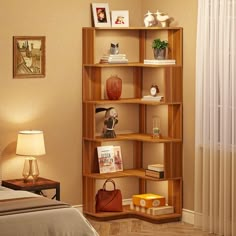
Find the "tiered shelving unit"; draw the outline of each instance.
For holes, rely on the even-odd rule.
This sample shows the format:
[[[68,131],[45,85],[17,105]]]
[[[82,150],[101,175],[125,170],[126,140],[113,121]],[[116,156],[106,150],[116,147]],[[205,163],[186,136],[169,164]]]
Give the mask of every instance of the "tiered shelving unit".
[[[177,221],[181,218],[182,204],[182,41],[183,29],[179,27],[174,27],[162,28],[156,27],[102,28],[87,27],[83,29],[83,210],[86,215],[102,220],[130,217],[136,217],[157,223],[173,221]],[[123,212],[113,213],[112,212],[96,213],[95,208],[96,181],[109,178],[127,178],[134,177],[139,181],[139,193],[145,193],[147,190],[147,183],[150,181],[157,183],[165,180],[168,184],[168,204],[174,206],[174,213],[166,215],[154,216],[129,209],[129,206],[124,206]],[[109,104],[126,106],[128,103],[138,107],[139,121],[138,132],[130,133],[119,133],[115,139],[104,139],[100,136],[96,134],[96,117],[95,110],[97,106],[111,106]],[[123,172],[100,174],[97,157],[97,146],[102,146],[104,142],[108,142],[121,141],[132,141],[133,145],[133,169],[127,169],[125,167]],[[130,41],[137,42],[137,58],[135,58],[127,64],[99,64],[99,55],[97,52],[101,43],[101,39],[110,40],[120,36],[121,34],[123,45],[127,36],[127,45]],[[109,100],[104,97],[103,70],[125,70],[127,67],[132,69],[133,92],[134,96],[130,98],[123,97],[118,100]],[[163,160],[165,172],[165,179],[157,179],[145,176],[145,168],[142,161],[146,158],[143,154],[144,142],[155,144],[162,144],[164,148]],[[143,64],[144,59],[150,56],[151,48],[148,44],[153,38],[153,37],[166,37],[169,43],[168,59],[175,59],[177,64],[171,65],[151,65]],[[149,82],[145,75],[148,70],[152,73],[157,73],[161,72],[164,81],[163,90],[164,100],[160,102],[150,101],[142,101],[144,83]],[[162,106],[166,106],[166,130],[160,139],[153,139],[148,128],[148,122],[151,122],[147,113],[150,106],[155,107]],[[127,49],[128,58],[133,58],[132,49]]]

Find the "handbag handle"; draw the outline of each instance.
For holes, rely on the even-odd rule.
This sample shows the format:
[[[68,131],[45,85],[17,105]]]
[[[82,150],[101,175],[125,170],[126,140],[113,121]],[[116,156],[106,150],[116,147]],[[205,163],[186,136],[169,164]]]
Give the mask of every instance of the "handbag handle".
[[[114,188],[115,191],[116,187],[114,180],[110,179],[108,179],[104,182],[103,186],[103,190],[106,190],[106,185],[109,181],[110,182],[113,184]]]

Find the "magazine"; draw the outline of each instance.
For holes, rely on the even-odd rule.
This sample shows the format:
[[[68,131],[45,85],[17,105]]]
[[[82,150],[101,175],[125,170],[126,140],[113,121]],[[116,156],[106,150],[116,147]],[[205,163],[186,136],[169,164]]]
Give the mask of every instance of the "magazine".
[[[98,147],[97,148],[98,158],[99,168],[99,172],[102,173],[107,173],[119,171],[123,171],[123,164],[121,152],[121,147],[119,146],[100,146]]]
[[[97,148],[98,157],[99,169],[100,173],[106,173],[115,172],[116,170],[115,166],[114,155],[113,146],[100,146],[98,147]]]

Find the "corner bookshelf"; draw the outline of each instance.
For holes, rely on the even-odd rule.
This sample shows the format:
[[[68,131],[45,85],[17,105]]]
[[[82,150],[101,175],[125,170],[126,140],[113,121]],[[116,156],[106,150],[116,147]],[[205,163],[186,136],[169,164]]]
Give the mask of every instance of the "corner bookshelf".
[[[82,32],[83,76],[82,80],[83,98],[83,141],[82,150],[83,186],[83,208],[84,214],[99,220],[106,220],[130,217],[135,217],[156,223],[176,221],[181,220],[182,204],[182,112],[183,107],[182,100],[182,41],[183,29],[180,27],[165,27],[167,28],[156,27],[101,28],[88,27],[84,27]],[[137,178],[139,188],[138,193],[147,193],[147,182],[158,183],[165,181],[167,184],[167,203],[175,208],[173,214],[155,216],[133,210],[126,206],[123,207],[123,212],[112,212],[96,213],[95,207],[96,181],[105,180],[108,178],[131,178]],[[96,107],[101,106],[120,105],[123,107],[131,105],[137,106],[138,114],[138,126],[137,130],[128,133],[120,131],[116,138],[108,139],[104,139],[101,135],[97,134],[97,123],[95,111]],[[100,175],[97,157],[97,147],[102,145],[106,142],[117,142],[115,141],[132,142],[133,148],[133,164],[132,168],[124,168],[125,171],[101,174]],[[132,96],[122,95],[119,100],[109,100],[104,97],[104,70],[118,71],[127,70],[131,70],[132,84]],[[165,179],[158,179],[145,176],[145,167],[142,163],[146,157],[144,154],[145,143],[158,144],[163,145],[163,159]],[[151,40],[155,37],[161,37],[167,39],[169,43],[168,54],[168,59],[175,59],[176,63],[172,65],[151,65],[143,63],[144,59],[151,56]],[[106,45],[109,49],[109,43],[116,39],[119,39],[122,43],[129,60],[128,64],[99,64],[99,56],[101,56],[100,48]],[[164,107],[164,118],[165,128],[162,137],[157,139],[152,138],[149,125],[150,121],[149,110],[150,107]],[[145,87],[149,82],[149,77],[154,76],[157,74],[163,80],[161,88],[164,98],[161,102],[140,100],[144,93]],[[126,80],[122,80],[125,87]],[[123,153],[123,160],[125,157],[125,153]]]

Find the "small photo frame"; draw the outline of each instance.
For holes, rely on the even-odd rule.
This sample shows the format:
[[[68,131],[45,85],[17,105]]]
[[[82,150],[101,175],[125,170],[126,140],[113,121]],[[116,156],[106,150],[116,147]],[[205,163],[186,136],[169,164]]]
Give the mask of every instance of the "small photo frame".
[[[112,23],[112,27],[129,27],[129,11],[127,10],[115,10],[117,11],[112,11],[111,13]]]
[[[41,78],[45,77],[45,36],[14,36],[13,39],[13,78]]]
[[[111,27],[111,26],[110,14],[109,7],[108,3],[92,3],[92,8],[93,18],[94,26],[97,27]]]

